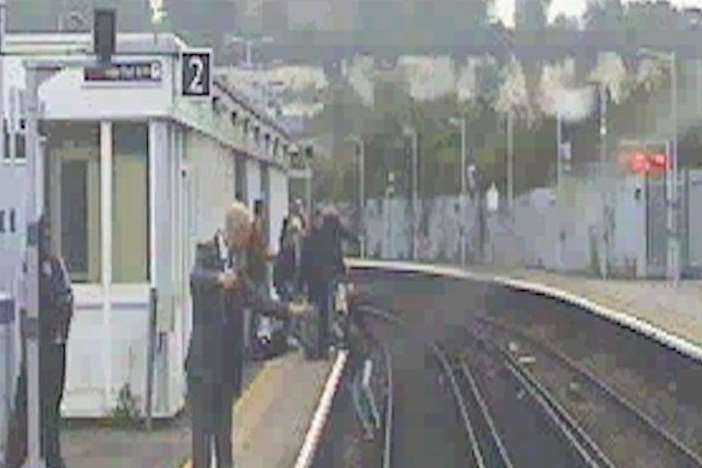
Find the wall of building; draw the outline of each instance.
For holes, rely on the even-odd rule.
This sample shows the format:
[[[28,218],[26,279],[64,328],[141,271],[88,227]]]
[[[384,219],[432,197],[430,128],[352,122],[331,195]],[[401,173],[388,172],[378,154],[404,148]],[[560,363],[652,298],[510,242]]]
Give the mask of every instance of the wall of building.
[[[81,69],[64,70],[39,87],[47,118],[53,121],[90,122],[102,126],[103,136],[109,139],[110,122],[141,121],[148,130],[149,197],[150,201],[148,234],[150,275],[138,284],[123,279],[141,269],[133,262],[116,262],[122,270],[111,282],[113,258],[129,246],[121,244],[109,252],[100,249],[100,280],[93,284],[75,284],[77,305],[68,346],[68,369],[63,410],[68,417],[108,416],[114,408],[120,390],[127,384],[141,407],[144,403],[149,311],[149,288],[153,286],[158,292],[157,327],[155,365],[154,410],[156,415],[167,416],[182,408],[185,391],[183,364],[192,325],[188,280],[192,265],[195,242],[208,239],[224,225],[224,212],[234,199],[236,184],[234,155],[248,160],[244,164],[250,200],[261,197],[260,159],[278,165],[270,173],[271,223],[278,232],[287,202],[287,185],[284,154],[281,150],[286,138],[277,128],[219,87],[214,87],[219,105],[210,100],[189,100],[180,98],[174,65],[169,57],[161,56],[163,76],[160,84],[136,86],[132,84],[92,85],[84,84]],[[0,232],[0,289],[11,287],[16,280],[23,249],[25,162],[19,161],[13,165],[0,156],[0,213],[15,209],[16,233]],[[3,93],[6,114],[14,125],[20,118],[19,91],[24,88],[25,77],[21,57],[7,56],[3,58]],[[106,194],[124,191],[109,176],[112,172],[107,166],[100,179],[99,239],[103,246],[114,243],[113,211],[105,200]],[[57,58],[60,49],[81,49],[76,46],[58,45],[60,37],[44,35],[42,39],[52,43],[45,58]],[[130,150],[126,150],[123,170],[131,174],[137,169]],[[103,166],[111,147],[106,138],[96,150]],[[259,140],[242,130],[244,117],[251,120],[251,128],[260,127]],[[29,53],[42,44],[28,39],[23,46]],[[265,144],[267,133],[269,142],[279,139],[278,151]],[[148,54],[119,59],[149,60]],[[241,118],[235,125],[232,112],[238,113]],[[179,43],[171,38],[168,43]]]

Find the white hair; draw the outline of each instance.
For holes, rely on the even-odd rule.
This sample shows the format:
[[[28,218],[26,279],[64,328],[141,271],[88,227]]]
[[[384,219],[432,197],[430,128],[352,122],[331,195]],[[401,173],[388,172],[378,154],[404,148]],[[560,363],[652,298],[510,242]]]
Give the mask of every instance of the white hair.
[[[242,229],[250,229],[253,222],[253,215],[246,205],[236,200],[228,209],[225,216],[225,230],[231,234],[237,233]]]

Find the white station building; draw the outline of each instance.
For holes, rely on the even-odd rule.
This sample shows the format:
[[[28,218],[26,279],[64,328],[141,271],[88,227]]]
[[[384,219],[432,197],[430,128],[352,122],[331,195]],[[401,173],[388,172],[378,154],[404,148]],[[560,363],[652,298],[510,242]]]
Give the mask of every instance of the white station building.
[[[289,136],[284,128],[238,92],[235,85],[214,74],[210,98],[183,97],[181,53],[189,48],[176,35],[118,34],[113,69],[103,70],[72,66],[56,73],[40,85],[46,203],[57,248],[66,260],[74,283],[77,303],[68,345],[67,375],[63,414],[68,417],[105,417],[114,410],[120,390],[128,386],[140,406],[144,404],[151,287],[156,289],[158,300],[154,369],[153,416],[171,417],[183,407],[185,392],[184,362],[192,321],[188,282],[196,242],[208,239],[222,226],[225,209],[236,197],[253,207],[256,200],[263,200],[269,219],[270,246],[274,249],[288,203]],[[4,99],[5,144],[0,159],[0,290],[8,290],[22,298],[20,283],[24,238],[27,179],[23,131],[25,60],[88,60],[92,56],[92,37],[87,34],[10,34],[6,37],[1,76]]]

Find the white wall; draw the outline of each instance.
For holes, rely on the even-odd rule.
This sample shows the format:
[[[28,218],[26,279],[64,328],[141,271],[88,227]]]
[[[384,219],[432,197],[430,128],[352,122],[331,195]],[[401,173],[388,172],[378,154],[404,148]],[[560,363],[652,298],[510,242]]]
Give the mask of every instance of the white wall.
[[[234,160],[230,152],[215,142],[194,131],[188,131],[186,138],[186,152],[190,167],[193,186],[194,213],[195,219],[195,241],[201,241],[211,239],[216,230],[224,228],[224,218],[227,209],[234,200]]]
[[[272,168],[270,171],[270,179],[271,195],[270,205],[271,209],[270,230],[270,244],[273,250],[277,252],[278,248],[278,237],[282,227],[283,219],[287,214],[289,202],[288,197],[288,179],[286,174],[278,169]]]
[[[132,85],[128,83],[120,85],[83,83],[83,70],[79,68],[68,69],[59,73],[45,83],[40,90],[40,98],[46,102],[46,117],[50,119],[112,119],[163,116],[168,114],[172,100],[173,66],[172,59],[144,56],[120,58],[119,61],[148,61],[157,60],[161,62],[162,78],[161,83]]]
[[[261,174],[259,161],[252,159],[247,159],[246,164],[246,170],[248,198],[250,208],[253,209],[254,203],[256,199],[263,198],[261,183]]]

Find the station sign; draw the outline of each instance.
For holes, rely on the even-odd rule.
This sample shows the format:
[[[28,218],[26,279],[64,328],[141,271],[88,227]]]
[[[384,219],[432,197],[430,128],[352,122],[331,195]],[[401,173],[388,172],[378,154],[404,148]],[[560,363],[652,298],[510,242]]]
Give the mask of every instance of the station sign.
[[[190,50],[182,52],[181,60],[182,68],[182,81],[181,85],[182,95],[186,97],[201,98],[210,97],[213,83],[212,66],[212,50],[202,49],[200,50]]]
[[[163,73],[161,61],[142,61],[140,62],[117,63],[101,66],[88,67],[84,68],[84,82],[161,82]]]

